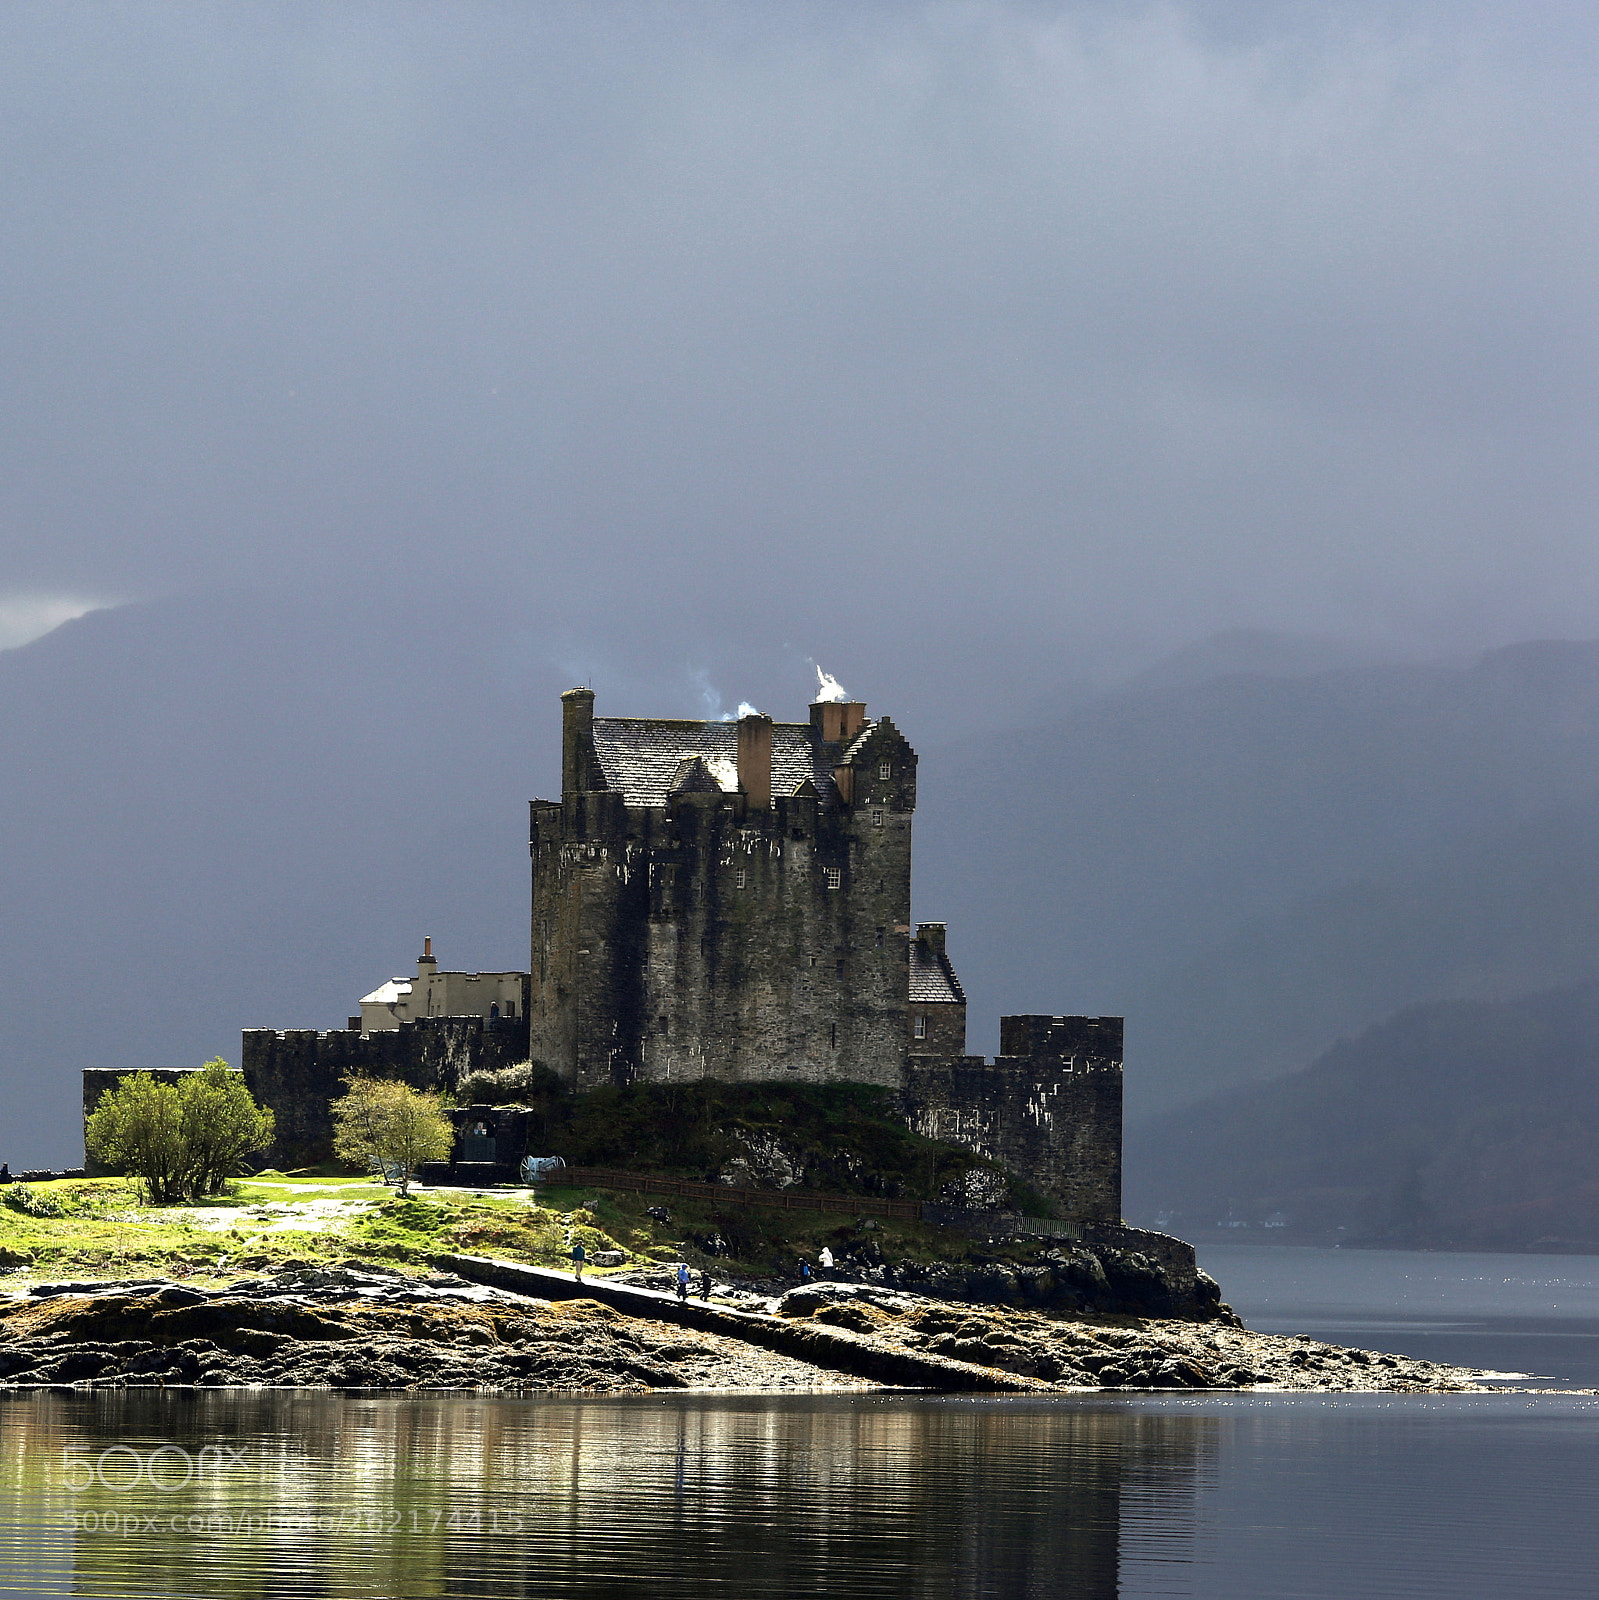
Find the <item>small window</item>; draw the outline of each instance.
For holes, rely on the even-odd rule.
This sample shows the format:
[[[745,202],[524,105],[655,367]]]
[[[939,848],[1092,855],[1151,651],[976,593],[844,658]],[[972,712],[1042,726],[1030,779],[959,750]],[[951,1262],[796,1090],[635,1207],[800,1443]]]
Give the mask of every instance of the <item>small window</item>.
[[[881,809],[871,811],[871,823],[874,828],[882,828],[884,825],[884,814]]]
[[[927,1020],[925,1015],[919,1014],[914,1017],[913,1032],[914,1038],[921,1040],[926,1038],[927,1028]]]
[[[836,1048],[837,1042],[837,1024],[830,1024],[830,1048]]]
[[[837,867],[827,867],[825,871],[826,887],[830,890],[837,890],[841,888],[842,878],[842,869]]]
[[[736,876],[736,888],[742,890],[746,888],[747,884],[747,874],[746,869],[738,869]]]
[[[500,1017],[500,1008],[497,1002],[491,1005],[490,1020],[498,1020]]]
[[[878,776],[880,781],[887,781],[891,779],[892,775],[892,765],[887,760],[879,763]]]
[[[879,927],[876,931],[875,943],[877,948],[882,949],[885,943],[885,930]]]
[[[838,960],[835,964],[835,977],[842,980],[845,976],[846,968],[844,960]]]

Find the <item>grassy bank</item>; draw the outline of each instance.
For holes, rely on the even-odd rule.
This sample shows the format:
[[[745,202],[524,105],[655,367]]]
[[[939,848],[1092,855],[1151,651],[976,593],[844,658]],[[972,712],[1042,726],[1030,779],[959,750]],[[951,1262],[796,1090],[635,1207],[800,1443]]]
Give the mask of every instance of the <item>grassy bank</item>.
[[[542,1266],[565,1266],[578,1239],[590,1254],[619,1250],[627,1267],[684,1259],[748,1277],[793,1278],[801,1258],[815,1262],[822,1248],[863,1265],[980,1259],[1025,1262],[1048,1246],[1021,1241],[980,1248],[965,1237],[926,1225],[645,1196],[591,1189],[508,1191],[502,1196],[427,1190],[404,1198],[364,1180],[315,1175],[238,1183],[216,1200],[178,1207],[149,1207],[123,1179],[61,1180],[0,1190],[0,1269],[9,1285],[73,1276],[222,1275],[269,1270],[290,1262],[337,1262],[354,1257],[419,1270],[443,1252],[492,1255]]]

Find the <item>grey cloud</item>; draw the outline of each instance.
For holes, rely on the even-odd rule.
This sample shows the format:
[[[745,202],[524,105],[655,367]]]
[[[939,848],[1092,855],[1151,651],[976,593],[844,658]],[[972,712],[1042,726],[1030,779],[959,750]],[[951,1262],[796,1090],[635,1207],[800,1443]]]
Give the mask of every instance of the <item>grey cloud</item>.
[[[0,54],[4,300],[0,400],[11,456],[0,493],[0,553],[17,587],[144,594],[211,585],[365,586],[442,581],[519,601],[548,658],[586,651],[620,674],[706,670],[742,698],[724,663],[761,673],[813,653],[882,680],[896,656],[932,637],[983,638],[1008,670],[1032,678],[1141,654],[1223,625],[1289,626],[1446,649],[1541,631],[1594,632],[1599,597],[1588,554],[1593,493],[1594,21],[1585,11],[1498,6],[844,5],[20,7],[7,11]],[[959,677],[928,651],[922,673]]]

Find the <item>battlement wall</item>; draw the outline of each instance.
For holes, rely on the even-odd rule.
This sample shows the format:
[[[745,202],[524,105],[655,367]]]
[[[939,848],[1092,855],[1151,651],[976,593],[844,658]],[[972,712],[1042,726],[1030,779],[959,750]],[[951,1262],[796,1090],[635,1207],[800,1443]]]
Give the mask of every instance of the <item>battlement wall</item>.
[[[462,1077],[475,1070],[496,1070],[528,1059],[527,1019],[418,1018],[392,1030],[367,1034],[344,1030],[246,1030],[243,1035],[242,1069],[252,1095],[277,1113],[276,1139],[269,1153],[272,1164],[285,1168],[313,1164],[331,1155],[333,1127],[329,1103],[344,1092],[342,1080],[349,1075],[365,1075],[404,1082],[419,1090],[454,1092]]]
[[[995,1160],[1032,1183],[1054,1203],[1062,1219],[1103,1224],[1121,1224],[1122,1063],[1120,1018],[1002,1018],[1002,1039],[1043,1042],[1046,1054],[939,1057],[913,1055],[907,1058],[902,1079],[902,1102],[907,1123],[924,1136],[959,1143]],[[1086,1047],[1078,1055],[1055,1053],[1055,1047],[1071,1039]]]

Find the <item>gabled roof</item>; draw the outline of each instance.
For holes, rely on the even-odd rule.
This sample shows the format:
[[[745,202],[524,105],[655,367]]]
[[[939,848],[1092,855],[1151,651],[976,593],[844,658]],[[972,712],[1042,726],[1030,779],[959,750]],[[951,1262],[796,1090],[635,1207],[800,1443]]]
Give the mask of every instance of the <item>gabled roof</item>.
[[[688,771],[684,764],[699,759],[724,792],[736,792],[737,723],[646,718],[594,718],[593,744],[607,788],[622,795],[628,806],[664,807],[675,786]],[[836,796],[830,765],[820,755],[811,724],[772,724],[772,796],[788,796],[808,779],[825,802]],[[695,775],[695,788],[704,782]]]
[[[910,948],[909,998],[912,1004],[966,1004],[966,997],[947,955],[936,952],[919,940],[911,940]]]

